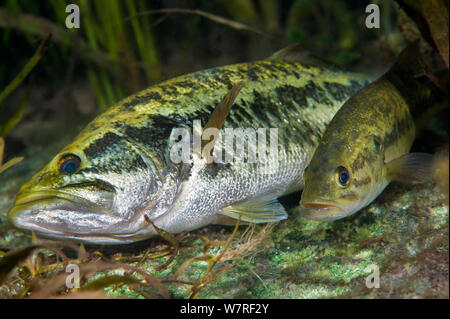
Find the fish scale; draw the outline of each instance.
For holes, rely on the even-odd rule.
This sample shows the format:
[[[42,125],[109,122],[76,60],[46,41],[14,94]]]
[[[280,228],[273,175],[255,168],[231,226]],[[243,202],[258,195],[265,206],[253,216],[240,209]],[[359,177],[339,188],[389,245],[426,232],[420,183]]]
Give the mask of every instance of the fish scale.
[[[153,86],[114,105],[95,119],[45,167],[21,188],[14,206],[8,214],[10,222],[16,227],[25,230],[34,230],[38,236],[71,239],[89,242],[112,244],[130,242],[147,238],[157,234],[145,219],[145,215],[159,228],[172,233],[195,229],[211,223],[228,223],[227,218],[239,218],[251,222],[264,222],[281,220],[287,217],[283,207],[276,201],[277,197],[301,189],[303,172],[328,123],[344,101],[371,81],[368,76],[301,62],[278,59],[224,66],[201,71],[174,78]],[[264,163],[237,163],[206,165],[203,159],[194,156],[191,164],[174,164],[167,156],[172,142],[168,140],[173,129],[180,126],[191,130],[195,119],[205,126],[215,108],[238,81],[244,83],[224,123],[224,128],[278,128],[278,155],[270,158]],[[66,154],[71,154],[81,159],[77,171],[68,175],[60,171],[60,164]],[[91,204],[108,206],[109,211],[105,215],[89,209],[91,198],[100,202]],[[87,180],[90,186],[85,191],[89,196],[80,199],[80,188]],[[89,221],[89,229],[79,222],[83,218]],[[102,192],[95,194],[94,189],[97,182]],[[114,189],[113,196],[106,190]]]

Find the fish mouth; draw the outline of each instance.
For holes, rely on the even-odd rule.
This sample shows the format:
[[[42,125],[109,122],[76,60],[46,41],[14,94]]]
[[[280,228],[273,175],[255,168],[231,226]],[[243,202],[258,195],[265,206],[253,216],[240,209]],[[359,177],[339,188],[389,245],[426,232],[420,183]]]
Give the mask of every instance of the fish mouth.
[[[337,208],[337,206],[335,205],[319,203],[306,203],[302,205],[303,208],[318,209],[324,209]]]
[[[110,244],[131,242],[131,234],[120,233],[120,228],[116,225],[124,225],[124,219],[114,214],[112,210],[112,205],[103,205],[79,196],[55,190],[47,190],[43,191],[28,191],[20,192],[17,196],[13,207],[8,211],[7,216],[9,224],[22,231],[30,232],[31,231],[35,232],[37,236],[52,239],[71,240],[82,241],[92,243],[110,243]],[[108,201],[113,200],[114,194],[105,194],[102,196],[108,197]]]
[[[20,192],[16,197],[13,208],[17,207],[22,209],[35,208],[36,210],[36,206],[44,206],[48,209],[53,209],[57,208],[62,205],[77,210],[86,209],[86,208],[98,210],[103,210],[106,208],[94,202],[79,196],[73,195],[67,192],[54,190],[45,190],[43,191],[28,191]]]
[[[302,202],[301,200],[299,209],[300,213],[300,217],[310,220],[319,221],[331,221],[340,219],[349,215],[343,208],[339,206],[334,203],[320,202]]]

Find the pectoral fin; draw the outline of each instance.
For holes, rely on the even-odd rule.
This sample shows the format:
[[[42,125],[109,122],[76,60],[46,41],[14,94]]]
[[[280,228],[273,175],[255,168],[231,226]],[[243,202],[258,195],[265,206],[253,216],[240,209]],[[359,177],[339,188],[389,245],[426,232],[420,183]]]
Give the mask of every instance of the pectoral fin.
[[[402,156],[393,160],[386,164],[386,170],[387,178],[392,181],[397,181],[409,183],[422,183],[432,179],[433,155],[425,153],[418,153],[409,153]]]
[[[277,222],[286,219],[288,216],[283,206],[272,196],[264,196],[251,199],[223,208],[221,214],[225,215],[229,217],[243,221],[254,223],[260,223]]]

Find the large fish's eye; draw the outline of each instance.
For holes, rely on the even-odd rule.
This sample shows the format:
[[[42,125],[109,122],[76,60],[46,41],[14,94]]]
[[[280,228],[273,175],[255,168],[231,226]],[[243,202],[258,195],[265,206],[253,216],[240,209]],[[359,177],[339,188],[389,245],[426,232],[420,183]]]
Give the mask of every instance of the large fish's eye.
[[[75,172],[79,168],[81,163],[81,159],[77,156],[73,154],[64,154],[59,161],[59,167],[60,173],[65,174],[71,174]]]
[[[337,182],[340,187],[347,187],[350,180],[350,175],[349,171],[345,167],[339,166],[336,171],[337,175]]]

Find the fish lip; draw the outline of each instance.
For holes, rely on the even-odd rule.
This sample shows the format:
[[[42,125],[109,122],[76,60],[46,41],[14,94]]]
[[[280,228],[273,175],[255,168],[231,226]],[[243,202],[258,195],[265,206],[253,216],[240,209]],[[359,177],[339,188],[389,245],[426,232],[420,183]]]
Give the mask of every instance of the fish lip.
[[[8,212],[8,221],[11,226],[20,231],[28,233],[33,232],[40,238],[45,238],[50,240],[83,242],[87,244],[112,245],[125,244],[133,243],[139,240],[143,240],[158,234],[155,232],[148,232],[140,233],[148,228],[145,227],[140,227],[138,232],[126,233],[101,233],[103,232],[95,233],[76,233],[65,230],[58,230],[53,227],[46,227],[42,224],[35,223],[26,219],[16,218],[14,210],[25,211],[16,205]]]
[[[58,198],[64,199],[68,200],[73,201],[73,198],[71,199],[69,194],[63,192],[47,190],[43,190],[45,191],[33,191],[21,192],[17,195],[15,200],[14,205],[23,205],[33,203],[47,199]]]
[[[309,220],[320,221],[331,221],[340,219],[349,215],[343,208],[339,206],[334,203],[331,203],[324,201],[305,202],[301,201],[300,204],[300,209],[299,209],[301,217]]]
[[[27,197],[23,198],[18,196],[15,201],[14,204],[15,206],[22,205],[23,205],[36,202],[47,199],[57,198],[59,197],[55,195],[45,194],[35,194],[36,196]]]
[[[327,203],[307,202],[309,203],[301,203],[301,207],[309,209],[318,209],[320,210],[325,209],[336,208],[340,209],[341,208],[336,205]]]
[[[30,191],[20,192],[16,197],[13,208],[18,207],[22,207],[22,209],[42,201],[51,199],[55,199],[64,200],[70,202],[74,205],[74,208],[80,208],[86,209],[91,211],[95,209],[98,210],[103,210],[101,206],[96,203],[79,196],[74,195],[67,192],[62,191],[58,190],[40,190],[36,191]],[[58,207],[56,205],[55,209]]]
[[[139,240],[143,240],[149,238],[154,234],[151,234],[146,236],[142,236],[137,239],[131,234],[104,234],[100,233],[96,234],[83,234],[67,233],[62,231],[58,231],[54,229],[40,226],[33,224],[33,227],[24,231],[29,232],[34,232],[38,237],[56,241],[81,242],[88,244],[109,245],[113,245],[133,243]],[[17,228],[17,229],[22,232],[25,230],[13,224],[13,227]]]
[[[43,210],[45,211],[60,210],[67,211],[67,208],[60,208],[69,204],[72,212],[79,213],[95,213],[96,209],[87,205],[96,205],[86,199],[63,192],[53,190],[43,191],[32,191],[22,192],[17,195],[14,205],[7,213],[7,219],[9,224],[16,229],[22,232],[34,232],[38,237],[61,241],[74,241],[95,244],[102,244],[113,245],[118,244],[131,243],[136,241],[134,233],[129,233],[101,231],[99,232],[91,230],[80,233],[75,232],[67,228],[59,228],[46,223],[36,223],[33,217],[35,210],[41,210],[34,205],[47,200],[57,200],[61,201]],[[139,234],[139,236],[139,240],[148,238],[150,234]],[[148,228],[143,226],[138,229],[140,233]]]
[[[71,242],[69,241],[83,242],[89,244],[111,245],[120,244],[132,243],[136,241],[133,236],[129,236],[121,234],[83,234],[67,233],[62,231],[58,231],[53,229],[40,226],[33,224],[33,228],[27,229],[26,232],[34,232],[38,237],[43,238],[50,239],[48,240],[66,241]],[[19,227],[15,224],[11,223],[13,227],[17,228],[18,230],[23,232],[25,230]],[[145,239],[149,236],[146,236],[141,239]]]

